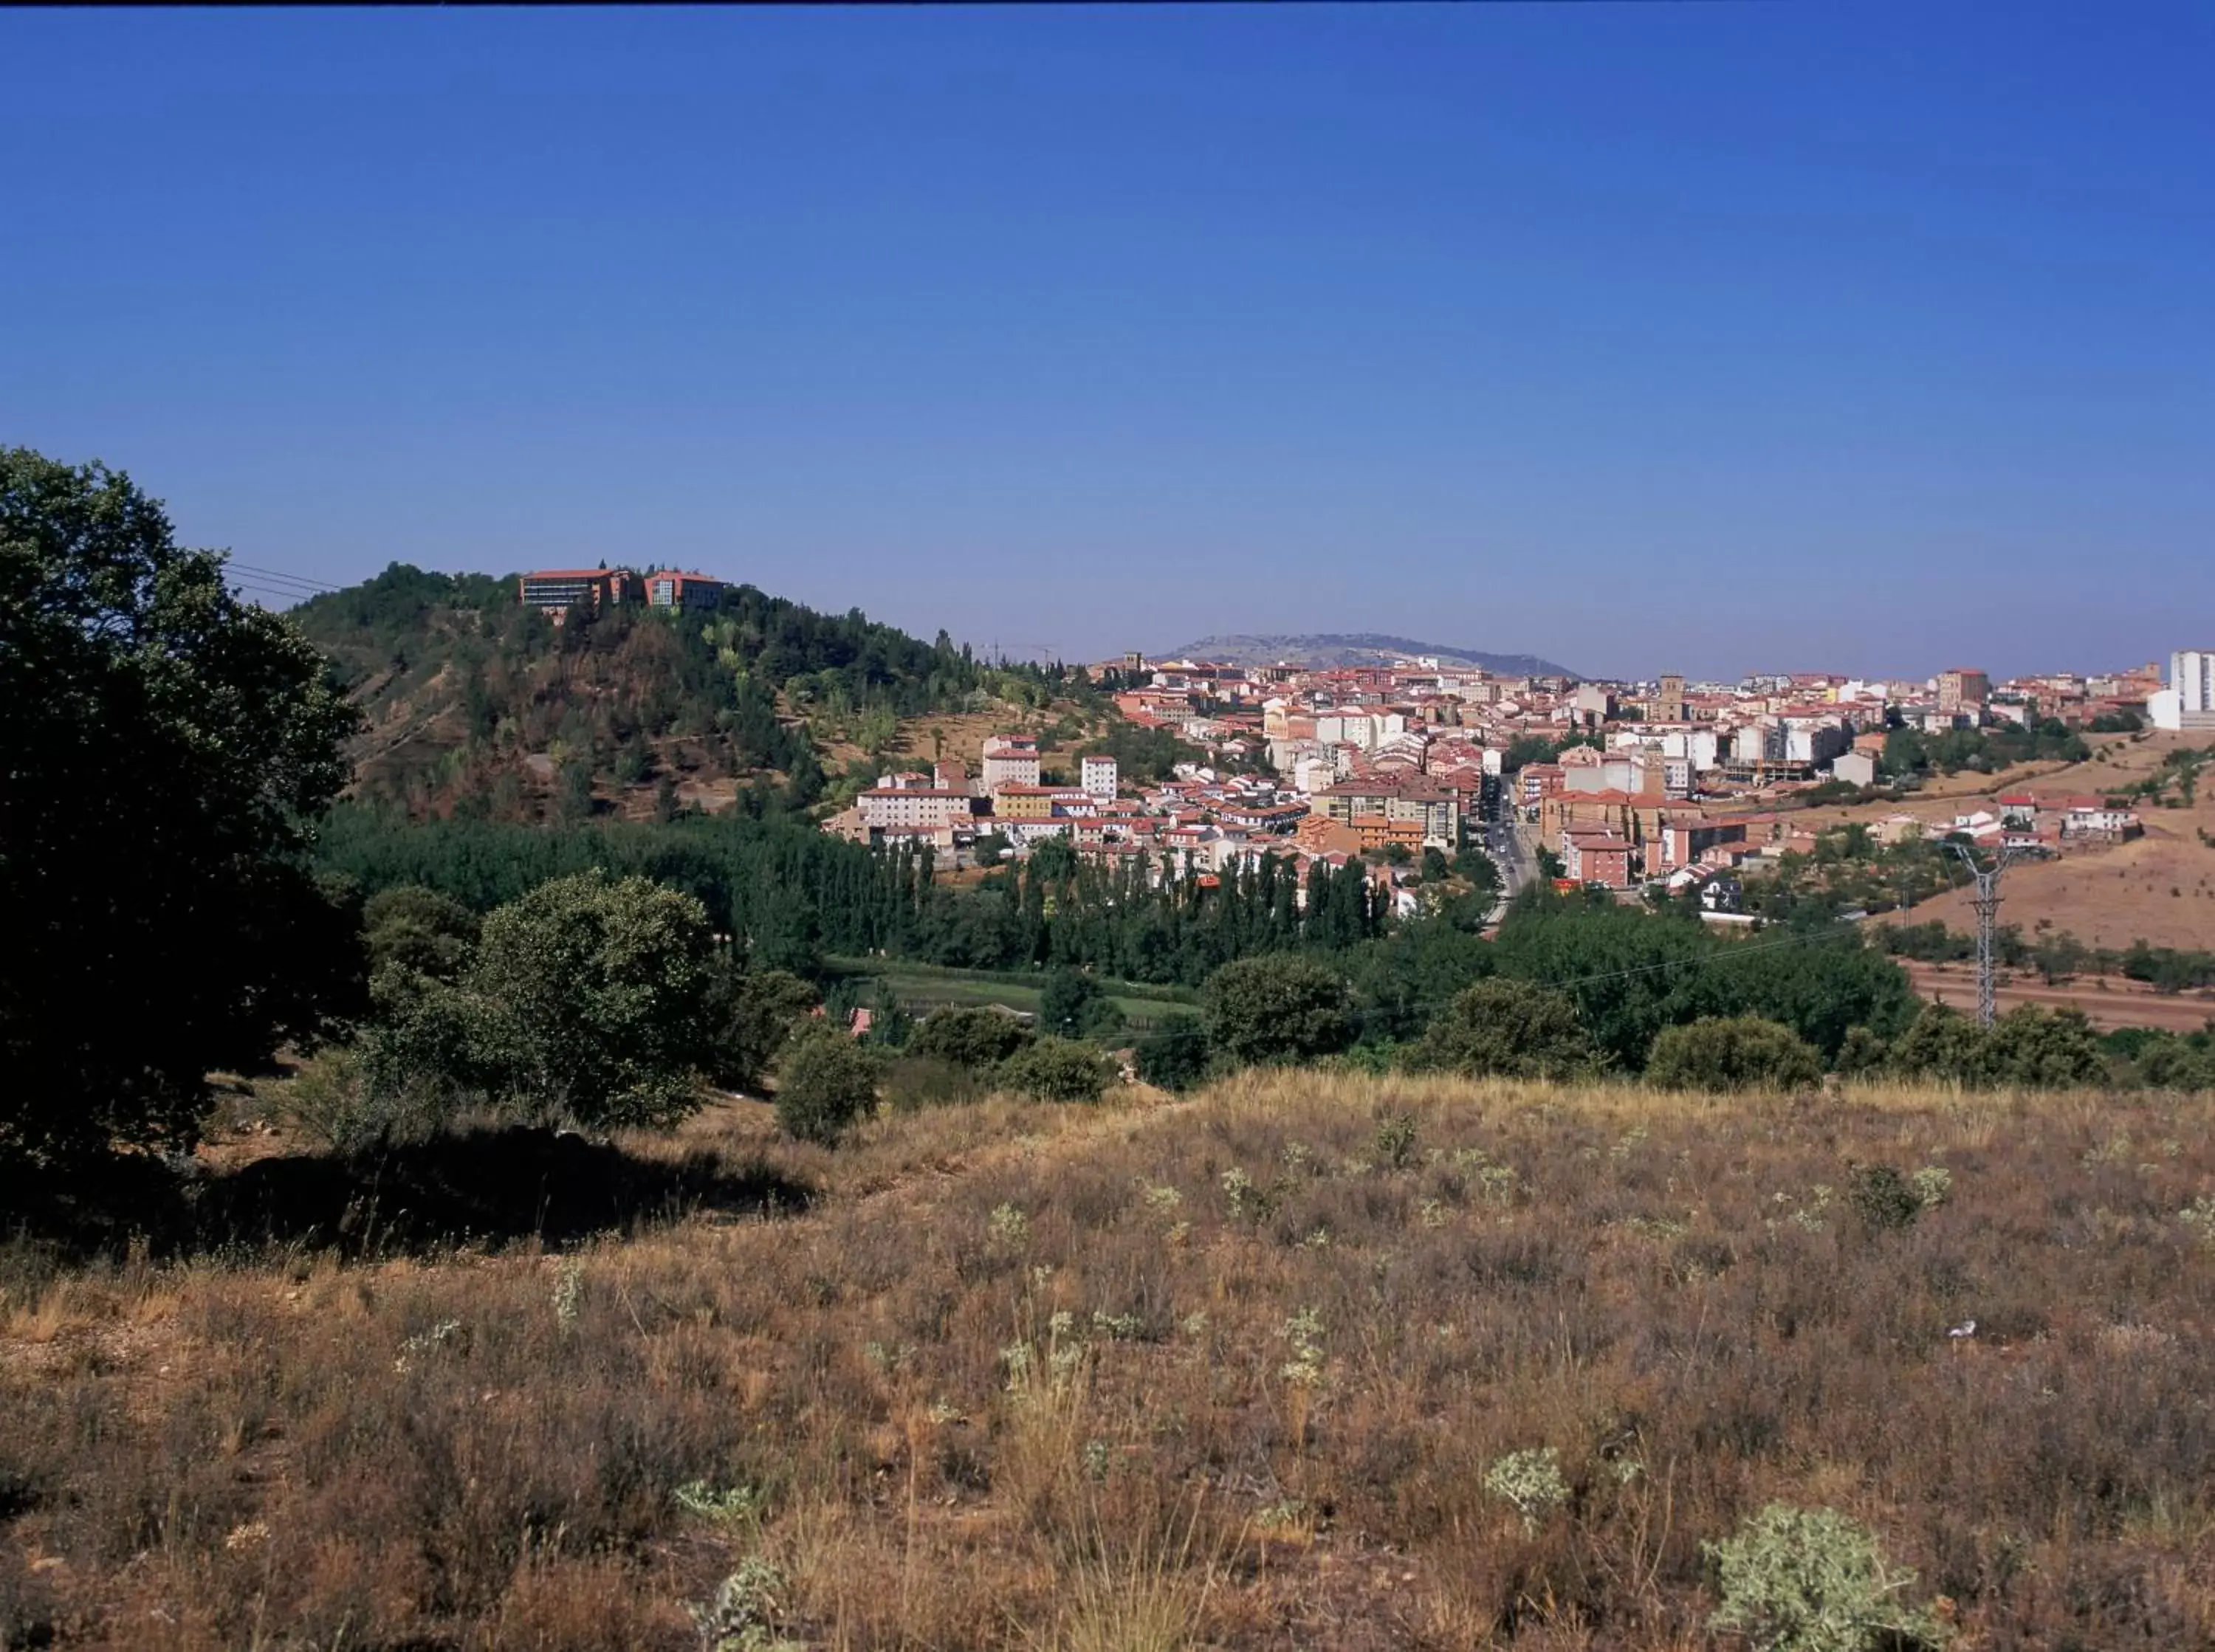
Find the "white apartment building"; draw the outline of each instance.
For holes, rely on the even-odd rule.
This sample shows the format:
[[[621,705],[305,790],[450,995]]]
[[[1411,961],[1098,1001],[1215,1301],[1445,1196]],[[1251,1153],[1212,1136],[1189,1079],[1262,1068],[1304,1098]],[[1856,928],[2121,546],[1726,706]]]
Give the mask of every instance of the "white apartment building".
[[[1850,737],[1844,727],[1835,723],[1795,719],[1785,725],[1785,761],[1820,766],[1851,748]]]
[[[1118,761],[1112,756],[1086,756],[1081,761],[1080,785],[1082,790],[1096,801],[1103,803],[1113,801],[1117,794],[1119,785]]]
[[[1355,712],[1319,715],[1316,719],[1316,738],[1326,744],[1350,744],[1365,751],[1376,750],[1388,740],[1404,733],[1407,726],[1403,714]]]
[[[856,801],[862,825],[874,829],[923,829],[937,830],[967,823],[973,818],[973,802],[966,792],[908,786],[881,786],[862,792]]]
[[[2215,730],[2215,650],[2187,650],[2175,652],[2171,657],[2169,687],[2148,696],[2149,717],[2156,728],[2174,731]]]
[[[986,795],[997,796],[1005,786],[1015,785],[1035,786],[1040,783],[1040,768],[1036,740],[1029,737],[994,735],[983,742],[981,768],[982,786]]]

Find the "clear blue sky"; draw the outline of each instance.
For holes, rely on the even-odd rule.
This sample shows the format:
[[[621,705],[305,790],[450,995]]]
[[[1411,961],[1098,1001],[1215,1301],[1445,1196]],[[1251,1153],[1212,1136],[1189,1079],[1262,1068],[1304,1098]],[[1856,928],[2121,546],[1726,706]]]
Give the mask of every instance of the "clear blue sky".
[[[586,560],[673,560],[930,632],[1082,658],[1223,631],[1376,630],[1551,657],[1592,673],[2112,666],[2215,642],[2215,6],[2178,3],[1831,3],[1078,9],[2,14],[0,439],[120,465],[169,502],[185,536],[260,564],[347,581],[396,560],[496,571]]]

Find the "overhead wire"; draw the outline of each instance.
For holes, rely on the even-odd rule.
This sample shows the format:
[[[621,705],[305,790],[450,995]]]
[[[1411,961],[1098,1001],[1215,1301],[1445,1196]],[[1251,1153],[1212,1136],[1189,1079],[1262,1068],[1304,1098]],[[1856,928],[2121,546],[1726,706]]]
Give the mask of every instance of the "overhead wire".
[[[285,583],[300,584],[327,592],[336,592],[345,588],[341,585],[281,570],[265,568],[233,560],[226,566],[239,572]]]

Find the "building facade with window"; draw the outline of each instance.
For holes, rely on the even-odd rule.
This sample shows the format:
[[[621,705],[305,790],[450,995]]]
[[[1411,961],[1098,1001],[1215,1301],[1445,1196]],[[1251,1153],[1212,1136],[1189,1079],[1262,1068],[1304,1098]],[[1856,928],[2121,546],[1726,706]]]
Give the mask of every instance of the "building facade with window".
[[[660,569],[645,576],[643,582],[648,606],[682,609],[711,609],[717,605],[726,587],[723,581],[704,574]]]
[[[598,609],[625,601],[632,593],[630,582],[635,578],[624,569],[610,569],[604,566],[592,570],[543,570],[520,576],[518,595],[521,603],[549,614],[558,625],[570,609],[581,605]]]

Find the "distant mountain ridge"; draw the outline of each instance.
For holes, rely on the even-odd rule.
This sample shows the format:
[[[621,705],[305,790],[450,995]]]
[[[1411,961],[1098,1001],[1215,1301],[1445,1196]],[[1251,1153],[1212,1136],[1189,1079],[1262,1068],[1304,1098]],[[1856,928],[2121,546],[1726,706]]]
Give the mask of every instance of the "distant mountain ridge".
[[[1310,633],[1294,635],[1232,634],[1207,637],[1162,652],[1163,658],[1187,658],[1202,661],[1252,666],[1284,662],[1319,668],[1381,664],[1402,656],[1436,657],[1443,664],[1470,665],[1502,676],[1578,676],[1567,668],[1534,655],[1497,653],[1424,642],[1387,633]]]

